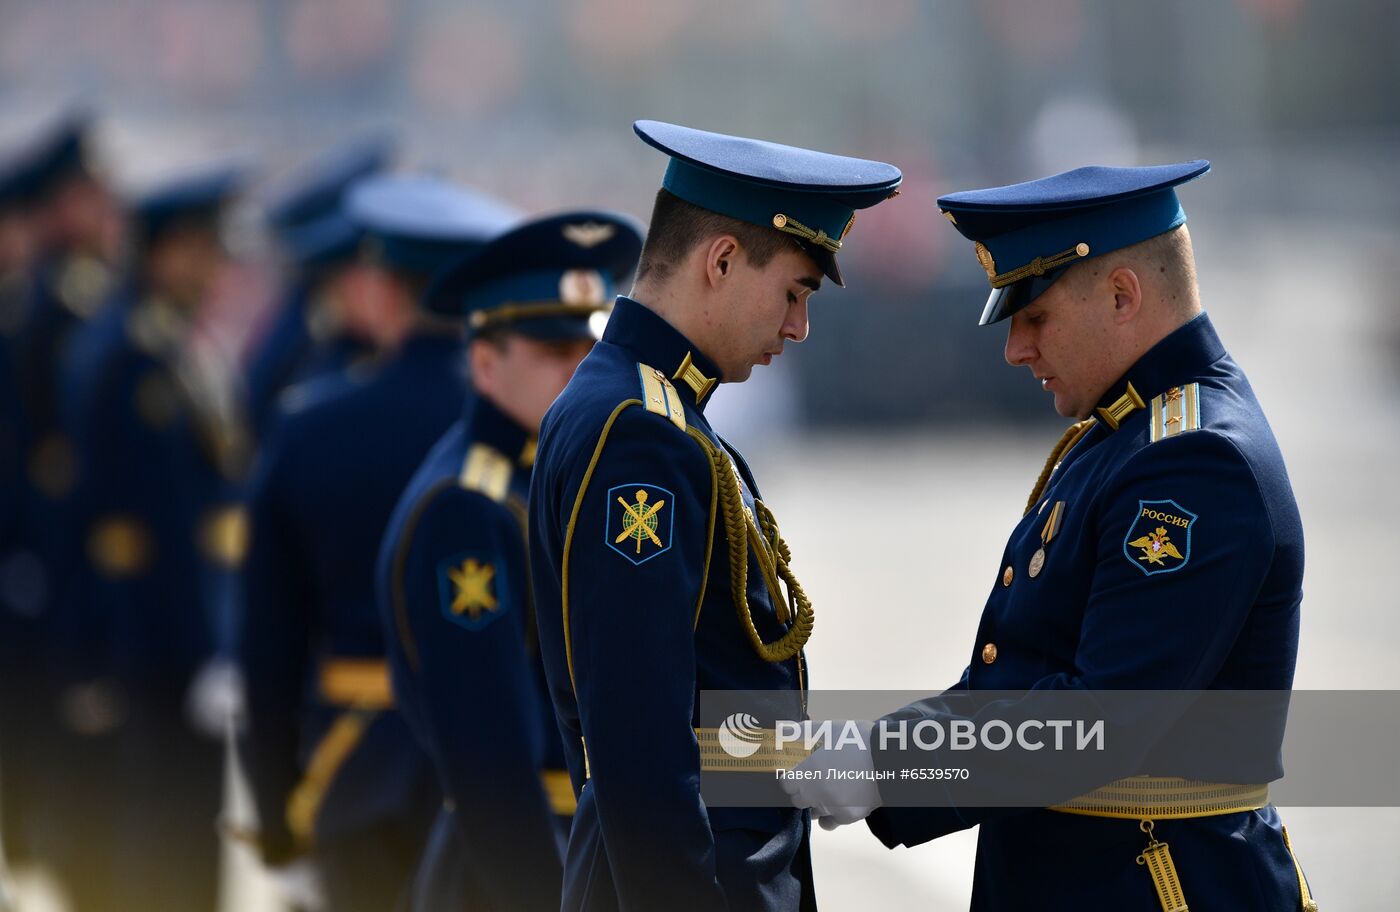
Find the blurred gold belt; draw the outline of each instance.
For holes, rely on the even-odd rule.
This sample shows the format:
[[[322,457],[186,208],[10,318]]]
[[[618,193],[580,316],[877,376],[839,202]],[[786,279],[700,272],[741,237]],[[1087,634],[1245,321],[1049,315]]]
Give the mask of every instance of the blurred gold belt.
[[[369,709],[389,709],[395,706],[387,660],[380,658],[339,658],[325,660],[320,664],[318,680],[318,693],[322,700],[333,705]]]
[[[567,770],[557,769],[545,769],[541,774],[542,784],[552,811],[557,815],[566,816],[575,815],[577,808],[577,799],[574,793],[571,778]]]

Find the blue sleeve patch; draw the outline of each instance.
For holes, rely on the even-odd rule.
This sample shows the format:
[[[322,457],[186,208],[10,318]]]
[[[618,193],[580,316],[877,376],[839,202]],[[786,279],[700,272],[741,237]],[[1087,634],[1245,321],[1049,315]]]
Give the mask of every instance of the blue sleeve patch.
[[[676,508],[674,495],[667,489],[654,485],[641,483],[620,485],[607,490],[605,544],[634,564],[639,565],[668,551],[672,543],[673,522]]]
[[[438,566],[438,582],[442,615],[449,621],[468,630],[480,630],[507,612],[508,604],[505,581],[493,555],[482,552],[463,552],[440,562]]]
[[[1136,513],[1125,537],[1123,548],[1125,556],[1146,575],[1171,572],[1182,569],[1189,561],[1191,554],[1191,530],[1198,517],[1172,500],[1139,501]]]

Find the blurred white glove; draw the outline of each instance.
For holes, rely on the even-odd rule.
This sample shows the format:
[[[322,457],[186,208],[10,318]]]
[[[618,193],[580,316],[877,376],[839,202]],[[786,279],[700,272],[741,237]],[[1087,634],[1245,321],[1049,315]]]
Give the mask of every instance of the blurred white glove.
[[[268,878],[277,892],[288,906],[307,912],[321,912],[327,906],[324,888],[320,872],[311,859],[303,858],[281,866],[266,868]]]
[[[187,692],[185,709],[188,723],[199,733],[214,740],[222,740],[227,733],[230,719],[238,719],[244,709],[245,685],[241,670],[235,663],[223,658],[215,658],[206,661],[192,679]]]
[[[17,912],[18,908],[11,882],[7,871],[2,868],[4,863],[0,862],[0,912]]]
[[[858,720],[855,724],[861,735],[862,745],[847,744],[818,750],[795,768],[800,771],[819,773],[822,777],[810,779],[785,778],[779,781],[796,808],[810,808],[824,829],[833,830],[840,826],[862,820],[882,804],[876,780],[872,754],[869,748],[874,722]],[[842,775],[830,776],[832,769]]]

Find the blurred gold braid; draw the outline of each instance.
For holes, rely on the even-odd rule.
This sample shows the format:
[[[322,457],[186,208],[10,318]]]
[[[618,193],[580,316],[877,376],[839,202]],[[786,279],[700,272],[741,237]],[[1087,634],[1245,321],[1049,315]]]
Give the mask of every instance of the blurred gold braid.
[[[1023,516],[1029,514],[1039,499],[1052,473],[1063,457],[1095,423],[1095,419],[1091,418],[1073,424],[1066,430],[1049,455],[1030,495]]]
[[[780,535],[774,515],[761,501],[755,500],[755,508],[762,532],[745,513],[742,497],[734,470],[722,450],[696,429],[687,428],[709,457],[718,493],[719,506],[723,516],[729,553],[731,593],[740,621],[758,655],[769,662],[780,662],[795,657],[810,639],[814,625],[814,613],[810,602],[790,567],[791,551]],[[786,584],[794,620],[788,630],[778,639],[770,643],[763,641],[754,624],[747,596],[748,568],[748,549],[750,533],[768,546],[759,556],[769,590],[776,604],[784,601],[775,579],[780,579]]]

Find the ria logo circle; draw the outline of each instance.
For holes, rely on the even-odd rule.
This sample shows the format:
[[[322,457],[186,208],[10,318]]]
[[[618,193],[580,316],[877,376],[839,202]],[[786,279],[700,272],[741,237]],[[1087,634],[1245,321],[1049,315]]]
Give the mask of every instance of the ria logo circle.
[[[764,736],[764,731],[755,717],[746,713],[733,713],[720,724],[718,731],[718,739],[722,748],[731,756],[739,759],[748,758],[760,749]]]

